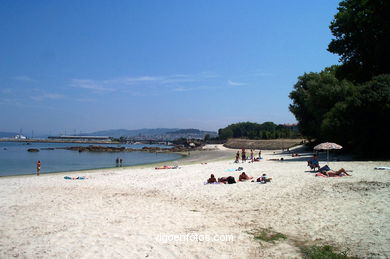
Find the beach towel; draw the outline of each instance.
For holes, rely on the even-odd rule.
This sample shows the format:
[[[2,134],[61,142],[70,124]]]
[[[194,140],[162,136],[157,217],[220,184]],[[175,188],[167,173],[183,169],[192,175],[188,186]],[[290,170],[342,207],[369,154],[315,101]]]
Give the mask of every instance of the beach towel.
[[[89,179],[87,177],[83,176],[73,177],[65,176],[64,179],[69,180],[82,180]]]
[[[376,167],[373,169],[378,170],[390,170],[390,167]]]
[[[321,173],[316,173],[315,176],[324,177],[341,177],[345,175],[340,175],[328,176]]]
[[[226,169],[225,172],[231,172],[238,171],[236,169]]]

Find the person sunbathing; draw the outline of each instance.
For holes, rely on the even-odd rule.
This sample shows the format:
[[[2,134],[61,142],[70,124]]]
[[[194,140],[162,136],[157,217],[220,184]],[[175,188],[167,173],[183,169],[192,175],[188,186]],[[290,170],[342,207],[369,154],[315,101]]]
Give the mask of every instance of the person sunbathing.
[[[234,177],[232,176],[227,176],[229,177],[224,177],[218,178],[218,182],[220,183],[227,184],[235,184],[236,182]]]
[[[241,175],[240,173],[239,180],[240,181],[244,181],[253,179],[253,177],[252,176],[248,176],[244,171]]]
[[[259,182],[263,183],[270,182],[271,182],[272,178],[270,178],[265,174],[264,174],[258,178],[257,179],[256,181]]]
[[[351,175],[347,173],[347,171],[343,168],[340,169],[336,171],[332,170],[330,170],[323,172],[321,172],[329,177],[340,176],[344,176],[344,175],[348,176],[352,176]]]
[[[207,183],[213,183],[217,182],[217,180],[214,175],[215,174],[211,174],[210,178],[207,180]]]

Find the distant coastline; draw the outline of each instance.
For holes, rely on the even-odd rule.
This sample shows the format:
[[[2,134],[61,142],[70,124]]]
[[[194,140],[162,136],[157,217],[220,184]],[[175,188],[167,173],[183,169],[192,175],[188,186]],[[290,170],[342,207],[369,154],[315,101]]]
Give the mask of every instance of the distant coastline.
[[[96,144],[121,144],[120,142],[116,141],[108,141],[88,140],[89,141],[81,140],[65,140],[45,139],[24,139],[6,138],[2,138],[1,140],[0,138],[0,142],[23,142],[27,143],[31,142],[38,143],[71,143]]]

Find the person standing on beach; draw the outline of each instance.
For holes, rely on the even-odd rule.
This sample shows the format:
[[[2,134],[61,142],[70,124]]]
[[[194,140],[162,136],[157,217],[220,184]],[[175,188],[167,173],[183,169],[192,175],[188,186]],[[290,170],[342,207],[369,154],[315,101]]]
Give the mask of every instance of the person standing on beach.
[[[259,150],[259,159],[261,159],[261,150]]]
[[[39,159],[36,164],[37,170],[37,176],[41,175],[40,174],[41,165],[41,161]]]
[[[237,151],[235,159],[235,163],[238,163],[239,161],[239,157],[240,155],[239,151]]]
[[[245,149],[242,149],[242,162],[246,161],[246,156]]]
[[[120,167],[122,167],[123,159],[121,158],[119,159]]]
[[[253,163],[254,160],[254,153],[253,149],[251,149],[250,154],[250,158]]]
[[[119,158],[117,156],[116,161],[116,167],[120,166],[119,165]]]

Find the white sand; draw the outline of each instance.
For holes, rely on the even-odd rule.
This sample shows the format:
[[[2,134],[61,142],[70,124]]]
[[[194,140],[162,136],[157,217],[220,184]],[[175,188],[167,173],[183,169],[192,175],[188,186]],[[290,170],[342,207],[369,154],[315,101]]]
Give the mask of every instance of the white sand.
[[[341,167],[352,170],[352,177],[332,178],[320,178],[306,172],[306,158],[300,157],[292,161],[277,162],[264,160],[256,163],[233,164],[232,160],[186,165],[174,170],[156,170],[152,168],[127,168],[35,176],[11,177],[0,178],[0,258],[26,257],[141,258],[292,258],[302,258],[298,246],[302,244],[329,244],[342,248],[349,248],[352,255],[377,258],[390,258],[390,171],[375,171],[374,166],[390,166],[384,162],[331,162],[330,166],[337,169]],[[238,178],[239,172],[223,172],[227,169],[242,166],[249,175],[258,176],[264,173],[273,178],[272,183],[264,184],[246,182],[233,185],[203,185],[212,172],[218,177],[232,175]],[[270,243],[255,240],[249,232],[265,228],[287,235],[287,240]],[[198,240],[192,235],[209,235],[205,238],[225,238],[217,235],[232,235],[234,241]],[[64,175],[76,176],[82,175],[89,176],[88,180],[63,180]],[[164,242],[156,239],[160,236],[172,238],[176,235],[182,235],[182,240]],[[277,158],[282,156],[263,152],[265,158]],[[293,159],[286,155],[284,159]]]

